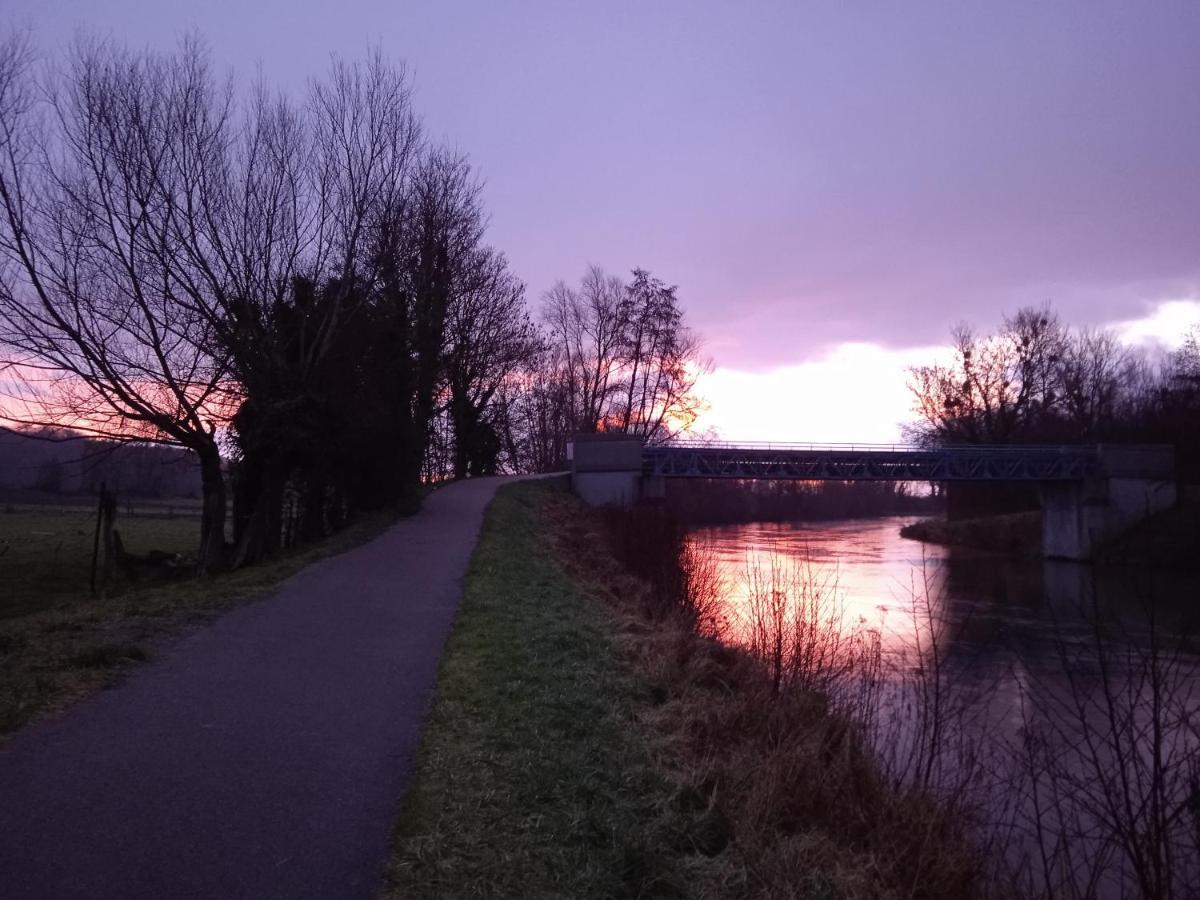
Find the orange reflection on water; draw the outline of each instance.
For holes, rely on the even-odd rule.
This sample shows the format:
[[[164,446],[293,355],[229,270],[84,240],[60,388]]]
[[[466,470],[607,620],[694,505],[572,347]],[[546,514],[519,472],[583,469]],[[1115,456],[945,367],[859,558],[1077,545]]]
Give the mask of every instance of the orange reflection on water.
[[[879,630],[883,652],[909,658],[919,646],[927,646],[931,622],[938,620],[940,591],[937,586],[945,550],[899,538],[899,528],[912,519],[890,517],[879,519],[802,523],[753,523],[695,529],[692,537],[716,562],[723,583],[724,611],[731,640],[746,642],[754,615],[753,594],[781,588],[793,595],[818,596],[829,614],[821,617],[837,621],[844,634],[863,629]]]

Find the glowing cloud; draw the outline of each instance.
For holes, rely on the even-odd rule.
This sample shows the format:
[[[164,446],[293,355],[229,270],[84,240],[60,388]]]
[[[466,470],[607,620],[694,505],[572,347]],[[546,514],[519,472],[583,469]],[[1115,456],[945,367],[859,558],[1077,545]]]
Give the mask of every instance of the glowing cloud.
[[[911,399],[906,385],[907,367],[943,359],[949,351],[944,347],[923,347],[895,350],[868,343],[840,344],[818,359],[759,373],[719,367],[702,380],[699,388],[712,407],[699,421],[698,429],[715,429],[723,439],[754,441],[891,443],[900,440],[900,422],[911,418]]]
[[[1190,328],[1200,324],[1200,300],[1182,299],[1160,302],[1149,315],[1141,318],[1121,321],[1113,326],[1124,342],[1133,345],[1154,345],[1176,350],[1182,343]]]
[[[890,349],[871,343],[842,343],[831,348],[824,355],[795,365],[758,372],[719,367],[700,381],[699,391],[711,405],[697,422],[697,431],[712,430],[723,440],[806,442],[890,443],[901,441],[900,424],[913,419],[911,395],[907,387],[908,367],[948,361],[951,352],[948,345]],[[1119,321],[1110,325],[1125,342],[1135,346],[1176,348],[1190,327],[1200,322],[1200,300],[1173,300],[1156,303],[1150,313],[1142,318]]]

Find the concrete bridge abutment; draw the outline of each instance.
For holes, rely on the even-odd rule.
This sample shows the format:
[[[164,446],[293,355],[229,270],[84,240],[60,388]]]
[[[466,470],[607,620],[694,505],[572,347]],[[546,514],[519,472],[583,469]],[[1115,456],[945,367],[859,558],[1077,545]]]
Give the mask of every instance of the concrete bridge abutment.
[[[1043,482],[1040,486],[1043,521],[1042,545],[1044,557],[1080,561],[1089,559],[1099,547],[1115,539],[1149,517],[1174,505],[1177,499],[1173,448],[1163,446],[1102,446],[1097,449],[1098,464],[1094,472],[1083,481]]]
[[[622,434],[592,434],[576,436],[568,446],[568,459],[571,469],[572,490],[589,506],[630,506],[642,499],[642,456],[644,443],[641,439]]]

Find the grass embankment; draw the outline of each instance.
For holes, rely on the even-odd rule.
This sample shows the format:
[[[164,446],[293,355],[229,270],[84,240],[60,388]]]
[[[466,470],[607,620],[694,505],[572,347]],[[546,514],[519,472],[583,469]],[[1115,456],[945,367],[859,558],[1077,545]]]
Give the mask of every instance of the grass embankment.
[[[669,786],[654,772],[646,747],[631,720],[634,686],[620,668],[614,649],[613,627],[601,608],[584,596],[555,559],[546,532],[545,507],[556,488],[528,482],[503,489],[492,505],[469,572],[456,624],[444,653],[436,696],[399,827],[388,892],[393,897],[623,897],[680,895],[684,887],[680,861],[702,837],[703,813],[676,809]]]
[[[129,667],[149,660],[164,639],[231,606],[263,595],[289,576],[317,559],[346,550],[377,534],[397,517],[395,512],[364,517],[323,542],[281,555],[272,561],[217,576],[164,583],[148,577],[145,584],[124,582],[120,575],[105,597],[88,594],[94,514],[83,511],[28,510],[0,514],[0,548],[9,547],[0,558],[0,738],[34,719],[59,710],[114,681]],[[143,553],[151,549],[186,552],[195,550],[199,520],[189,517],[119,517],[118,527],[129,551]]]
[[[1034,511],[957,520],[926,519],[903,527],[900,533],[902,537],[935,544],[970,548],[1017,556],[1038,556],[1041,552],[1042,519],[1040,511]]]
[[[762,667],[746,653],[697,634],[693,619],[683,615],[649,617],[650,589],[616,562],[602,516],[541,485],[522,485],[502,492],[493,505],[469,575],[459,617],[444,654],[438,689],[398,833],[388,892],[393,897],[969,897],[977,865],[954,820],[921,792],[900,789],[880,773],[855,726],[812,691],[774,691]]]

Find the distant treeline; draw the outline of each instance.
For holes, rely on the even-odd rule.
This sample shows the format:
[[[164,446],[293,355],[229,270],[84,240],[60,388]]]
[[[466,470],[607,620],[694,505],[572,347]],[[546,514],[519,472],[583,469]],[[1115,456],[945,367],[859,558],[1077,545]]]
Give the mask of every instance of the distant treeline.
[[[198,498],[200,494],[199,472],[194,457],[178,448],[81,438],[64,429],[41,429],[9,430],[0,428],[0,493],[36,492],[54,495],[89,495],[89,500],[104,485],[120,497],[165,498]]]
[[[921,444],[1162,443],[1176,447],[1180,478],[1200,482],[1200,322],[1191,328],[1177,351],[1161,357],[1124,343],[1116,333],[1102,329],[1070,327],[1049,308],[1025,308],[1006,318],[996,333],[978,334],[965,324],[953,330],[953,357],[947,364],[913,367],[909,382],[919,420],[907,430],[910,438]]]
[[[932,515],[944,509],[944,499],[926,485],[903,482],[820,482],[684,479],[667,479],[666,506],[688,524],[714,524],[757,521],[819,520],[897,515]]]

